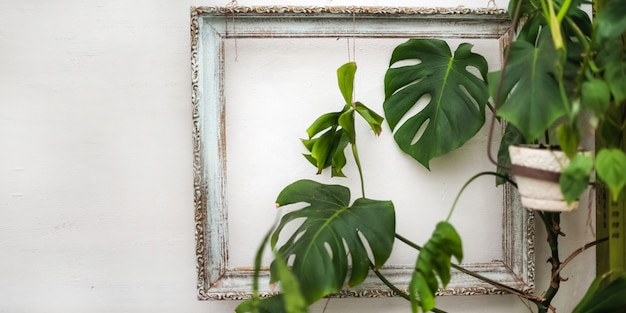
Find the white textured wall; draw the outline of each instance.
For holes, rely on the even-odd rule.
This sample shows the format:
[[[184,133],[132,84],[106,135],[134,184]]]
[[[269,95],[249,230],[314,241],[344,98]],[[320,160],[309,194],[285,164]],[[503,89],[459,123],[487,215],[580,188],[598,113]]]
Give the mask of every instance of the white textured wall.
[[[81,1],[77,0],[37,1],[0,1],[0,312],[232,312],[236,302],[202,302],[196,300],[195,244],[192,195],[189,27],[189,6],[194,5],[225,5],[227,1],[155,1],[141,0]],[[527,312],[524,303],[513,296],[443,297],[439,306],[451,312]],[[570,278],[556,302],[559,312],[568,312],[574,300],[578,299],[593,275],[593,256],[588,254],[572,263],[563,275]],[[331,299],[325,312],[408,312],[407,302],[395,299]],[[563,256],[589,239],[589,232],[582,230],[587,220],[587,210],[583,209],[563,218],[568,241],[562,245]],[[370,5],[429,6],[433,1],[324,1],[290,2],[305,5]],[[546,250],[542,246],[537,256],[539,289],[544,289]],[[239,1],[240,5],[275,4],[279,1]],[[478,7],[486,5],[486,1],[465,1],[465,6]],[[537,245],[543,245],[545,235],[538,226]],[[439,6],[455,6],[463,1],[441,1]],[[313,312],[323,312],[324,302],[314,307]],[[505,1],[497,1],[498,6],[506,6]],[[567,232],[576,225],[580,230]]]

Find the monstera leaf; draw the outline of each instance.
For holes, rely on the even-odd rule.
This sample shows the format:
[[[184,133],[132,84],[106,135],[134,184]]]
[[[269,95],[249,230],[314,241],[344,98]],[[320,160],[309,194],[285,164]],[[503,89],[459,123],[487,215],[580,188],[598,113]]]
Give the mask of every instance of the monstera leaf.
[[[440,277],[441,282],[444,287],[448,284],[451,278],[451,257],[454,256],[460,263],[463,257],[461,238],[452,225],[447,222],[439,222],[430,240],[424,246],[420,252],[412,278],[409,287],[409,294],[413,313],[418,312],[418,295],[421,302],[421,307],[425,313],[431,310],[435,307],[434,297],[439,285],[436,275]]]
[[[278,196],[277,205],[282,206],[299,203],[308,203],[307,207],[285,214],[271,237],[272,250],[276,246],[284,228],[290,223],[304,220],[301,224],[278,250],[278,254],[285,260],[293,260],[292,272],[300,285],[303,296],[309,305],[330,293],[340,291],[345,285],[352,286],[360,284],[366,277],[369,270],[368,245],[374,259],[372,263],[377,267],[382,266],[391,253],[395,232],[395,216],[393,204],[389,201],[379,201],[363,198],[359,198],[350,206],[350,192],[348,188],[338,185],[326,185],[309,180],[300,180],[286,187]],[[274,261],[270,267],[272,283],[278,280],[279,264]],[[347,270],[351,265],[351,271]]]
[[[395,132],[394,138],[401,149],[427,168],[431,159],[448,153],[460,147],[478,132],[485,120],[485,106],[489,97],[488,88],[485,82],[488,69],[487,61],[481,56],[471,52],[471,44],[460,44],[453,56],[448,45],[445,41],[433,39],[412,39],[395,48],[385,78],[385,94],[384,111],[391,130],[395,129],[401,121],[423,96],[430,96],[429,103],[420,111],[407,119]],[[419,61],[419,64],[393,67],[399,61]],[[480,74],[479,78],[469,70],[474,68]]]
[[[509,60],[506,66],[503,80],[499,82],[500,72],[490,73],[490,86],[495,99],[498,88],[499,89],[497,114],[515,126],[523,135],[527,141],[532,142],[543,134],[545,130],[560,117],[564,116],[566,112],[564,103],[561,98],[559,86],[555,78],[557,53],[553,46],[551,37],[547,31],[540,36],[537,48],[526,41],[517,41],[511,44],[510,49]],[[501,84],[500,88],[496,87]]]

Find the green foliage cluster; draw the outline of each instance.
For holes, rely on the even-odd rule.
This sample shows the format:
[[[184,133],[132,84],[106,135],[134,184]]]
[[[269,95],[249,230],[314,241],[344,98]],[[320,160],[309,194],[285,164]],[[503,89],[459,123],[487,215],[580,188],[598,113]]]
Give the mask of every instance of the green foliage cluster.
[[[394,49],[384,81],[385,89],[384,114],[399,148],[428,169],[431,160],[454,151],[465,144],[484,126],[487,107],[506,126],[498,154],[498,184],[508,182],[508,146],[512,144],[549,142],[550,137],[555,138],[571,161],[560,177],[561,189],[567,201],[577,200],[595,174],[606,185],[615,201],[623,194],[626,183],[626,145],[623,141],[626,127],[626,45],[623,40],[626,29],[626,2],[622,0],[594,1],[599,12],[592,23],[581,7],[583,0],[512,0],[509,8],[519,36],[506,47],[504,65],[500,71],[489,73],[485,58],[473,52],[471,44],[460,44],[453,54],[445,41],[434,39],[411,39]],[[303,156],[321,173],[330,167],[331,176],[345,177],[343,169],[347,162],[345,150],[349,144],[361,178],[361,197],[352,200],[350,190],[342,185],[327,185],[309,180],[300,180],[286,187],[275,202],[281,207],[299,203],[306,204],[303,208],[286,213],[263,242],[269,244],[276,257],[270,266],[271,282],[281,284],[282,294],[261,300],[256,294],[237,308],[238,313],[250,312],[297,313],[306,312],[309,305],[347,286],[352,287],[362,283],[371,269],[387,283],[378,271],[390,256],[395,238],[395,214],[392,202],[366,198],[356,139],[355,120],[359,115],[376,135],[381,134],[383,118],[353,98],[356,63],[350,62],[337,69],[338,85],[345,103],[341,111],[323,114],[311,124],[302,143],[309,153]],[[393,290],[410,301],[413,310],[444,312],[435,308],[435,291],[450,282],[452,256],[460,263],[463,256],[461,239],[449,221],[441,221],[436,227],[431,237],[420,251],[407,295],[390,284]],[[626,308],[625,275],[614,273],[598,277],[574,312],[617,312]],[[558,264],[558,216],[539,213],[546,225]],[[601,148],[593,155],[579,151],[582,133],[595,132]],[[538,306],[540,312],[546,312],[558,288],[553,282],[544,298],[527,298]],[[428,103],[413,116],[407,116],[422,100]],[[302,222],[293,233],[285,232],[285,226]],[[261,249],[257,257],[257,274],[259,267]]]

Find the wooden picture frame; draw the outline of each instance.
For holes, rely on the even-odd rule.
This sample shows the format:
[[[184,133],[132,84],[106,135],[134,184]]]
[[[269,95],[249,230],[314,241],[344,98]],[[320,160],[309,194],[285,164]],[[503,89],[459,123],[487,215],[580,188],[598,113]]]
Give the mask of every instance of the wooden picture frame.
[[[379,7],[191,7],[191,44],[193,147],[195,230],[198,281],[197,286],[198,298],[202,300],[235,299],[249,298],[252,290],[252,268],[233,268],[228,266],[228,210],[225,197],[226,171],[226,142],[224,108],[224,40],[228,38],[263,38],[300,37],[406,38],[415,37],[458,38],[484,38],[498,40],[502,49],[510,32],[510,21],[505,11],[496,9],[393,8]],[[502,221],[502,259],[463,265],[498,282],[526,292],[532,292],[534,288],[534,225],[532,212],[521,207],[513,190],[505,188]],[[438,294],[500,294],[504,291],[454,270],[452,282]],[[393,296],[393,292],[373,276],[361,285],[334,295],[336,296]],[[392,282],[400,286],[407,286],[413,270],[412,266],[392,265],[381,270]],[[270,294],[269,286],[262,284],[261,294]],[[261,279],[268,280],[268,272],[263,270]],[[237,24],[227,23],[235,17]]]

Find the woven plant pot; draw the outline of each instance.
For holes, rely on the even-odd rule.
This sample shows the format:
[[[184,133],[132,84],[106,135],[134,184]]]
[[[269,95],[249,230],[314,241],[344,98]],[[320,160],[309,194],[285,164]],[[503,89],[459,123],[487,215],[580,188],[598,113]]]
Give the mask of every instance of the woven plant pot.
[[[569,160],[564,153],[557,148],[537,145],[516,145],[509,147],[509,152],[512,164],[510,172],[513,176],[518,185],[518,189],[521,196],[521,202],[523,206],[528,208],[545,211],[560,212],[568,212],[578,208],[578,201],[568,203],[564,200],[559,183],[559,179],[562,169],[566,168],[569,164]]]

